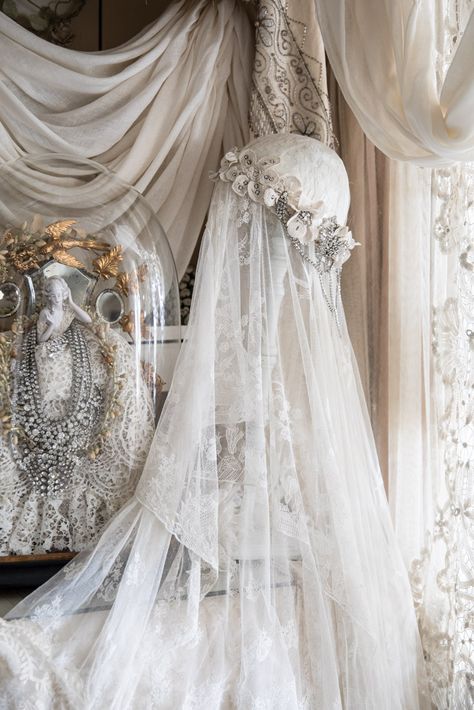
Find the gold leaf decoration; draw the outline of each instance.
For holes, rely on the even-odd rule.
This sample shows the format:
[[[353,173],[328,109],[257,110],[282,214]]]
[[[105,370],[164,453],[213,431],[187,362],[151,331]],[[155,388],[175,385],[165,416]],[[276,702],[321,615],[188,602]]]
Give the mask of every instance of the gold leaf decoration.
[[[55,222],[47,226],[44,231],[54,240],[59,240],[63,235],[67,233],[74,224],[76,224],[76,219],[70,220],[64,220]]]
[[[39,268],[39,261],[35,250],[29,247],[24,247],[11,254],[10,259],[12,264],[16,270],[22,273],[26,272],[31,269]]]
[[[166,383],[163,379],[155,370],[153,366],[150,362],[142,362],[142,366],[143,376],[146,383],[150,388],[154,389],[157,393],[161,393]]]
[[[134,329],[134,322],[132,313],[128,313],[130,314],[125,314],[120,318],[119,323],[123,331],[129,335],[133,335]]]
[[[135,312],[131,311],[127,314],[124,314],[119,321],[122,330],[133,337],[135,336],[137,329],[136,316]],[[145,315],[143,311],[140,311],[140,316],[138,326],[138,333],[140,337],[149,337],[150,332],[150,328],[145,320]]]
[[[76,268],[81,269],[86,269],[85,265],[76,257],[65,250],[57,249],[52,254],[53,259],[58,262],[67,266]]]
[[[144,263],[138,267],[137,272],[137,276],[138,280],[142,283],[144,282],[148,274],[148,264]]]
[[[119,265],[123,258],[123,250],[122,246],[116,246],[109,251],[93,261],[94,270],[102,278],[106,279],[117,276],[119,272]]]
[[[119,272],[116,277],[116,282],[115,286],[126,298],[129,294],[131,289],[131,278],[129,273],[123,272]]]
[[[62,239],[59,243],[62,248],[68,249],[75,248],[79,248],[88,250],[92,250],[103,251],[108,250],[110,245],[108,243],[96,241],[95,239],[89,238],[85,238],[83,239],[78,237],[74,239]]]

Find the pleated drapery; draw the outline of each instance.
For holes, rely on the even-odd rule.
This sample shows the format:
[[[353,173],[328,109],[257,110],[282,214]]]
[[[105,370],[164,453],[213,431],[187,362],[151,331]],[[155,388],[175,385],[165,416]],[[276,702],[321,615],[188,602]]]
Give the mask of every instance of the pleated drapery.
[[[253,55],[252,30],[246,12],[236,0],[223,0],[216,4],[201,0],[174,2],[163,15],[140,35],[118,48],[101,52],[84,53],[55,46],[37,37],[0,12],[0,160],[9,160],[25,153],[70,153],[96,159],[146,195],[167,232],[180,275],[184,272],[198,240],[212,192],[208,172],[216,166],[223,151],[236,144],[243,145],[248,139],[247,119],[251,64]]]

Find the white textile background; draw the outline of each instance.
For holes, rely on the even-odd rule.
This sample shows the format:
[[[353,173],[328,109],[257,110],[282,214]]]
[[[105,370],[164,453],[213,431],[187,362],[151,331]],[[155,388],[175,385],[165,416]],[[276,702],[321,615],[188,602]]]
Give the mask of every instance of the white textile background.
[[[437,165],[474,159],[474,125],[472,121],[474,110],[474,16],[466,23],[464,35],[440,84],[436,57],[440,50],[439,29],[444,19],[444,2],[434,4],[432,0],[315,0],[325,47],[334,73],[345,97],[367,136],[389,157],[422,165]],[[453,0],[448,5],[458,4]]]
[[[358,269],[359,253],[346,268],[350,276],[349,323],[371,365],[374,420],[385,436],[381,452],[388,471],[388,492],[395,526],[406,564],[410,569],[434,703],[440,710],[472,708],[472,681],[474,670],[474,576],[472,510],[474,487],[471,464],[474,457],[473,362],[474,264],[472,243],[474,182],[472,164],[474,141],[471,104],[473,95],[473,2],[469,0],[379,2],[317,0],[324,42],[341,89],[366,134],[387,155],[400,161],[375,156],[368,140],[355,140],[354,119],[345,115],[341,147],[353,185],[352,227],[356,238],[366,243],[364,269]]]
[[[173,4],[157,21],[138,36],[120,47],[102,52],[84,53],[53,45],[37,37],[0,12],[0,160],[9,160],[25,153],[71,152],[81,157],[93,158],[116,172],[148,198],[166,231],[176,260],[179,274],[183,274],[198,240],[212,192],[208,172],[216,166],[223,151],[231,146],[246,144],[248,137],[247,118],[253,45],[252,29],[245,11],[236,0],[223,0],[218,3],[185,0]]]

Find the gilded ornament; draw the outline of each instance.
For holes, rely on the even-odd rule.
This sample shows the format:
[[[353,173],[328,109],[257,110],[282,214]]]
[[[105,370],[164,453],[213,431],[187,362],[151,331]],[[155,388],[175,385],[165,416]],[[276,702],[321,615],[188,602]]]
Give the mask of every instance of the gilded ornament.
[[[65,234],[69,231],[72,226],[76,224],[76,219],[71,219],[69,220],[64,220],[55,222],[47,226],[44,230],[45,234],[49,235],[53,241],[59,240],[63,234]]]
[[[153,366],[150,362],[142,362],[143,377],[148,386],[155,390],[159,393],[162,392],[163,388],[166,383],[163,379],[155,370]]]
[[[93,261],[93,266],[95,271],[99,277],[106,279],[113,277],[117,277],[119,273],[119,266],[123,258],[123,247],[119,245],[114,247],[104,254]]]
[[[115,286],[123,295],[127,297],[131,290],[131,284],[132,282],[130,274],[126,272],[119,272],[116,277],[116,281]]]
[[[62,249],[57,250],[52,252],[52,256],[57,262],[73,268],[84,269],[86,268],[84,264],[77,258],[73,255]]]
[[[26,222],[20,229],[8,228],[4,233],[0,243],[0,273],[2,277],[6,272],[6,267],[11,267],[22,274],[39,268],[46,262],[52,259],[62,264],[75,268],[86,270],[86,265],[77,257],[68,252],[72,249],[81,249],[98,253],[110,252],[104,256],[109,258],[114,249],[109,251],[109,245],[105,242],[101,241],[90,235],[85,235],[82,231],[75,228],[76,220],[64,220],[42,227],[40,218],[34,217],[29,230]],[[116,252],[112,260],[117,258]]]

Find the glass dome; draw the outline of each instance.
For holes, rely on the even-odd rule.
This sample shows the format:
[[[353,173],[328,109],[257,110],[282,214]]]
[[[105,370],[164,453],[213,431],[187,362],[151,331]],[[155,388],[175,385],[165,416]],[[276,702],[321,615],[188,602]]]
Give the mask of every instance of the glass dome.
[[[180,309],[177,273],[167,238],[151,207],[139,193],[101,165],[69,156],[47,154],[22,158],[0,166],[0,510],[0,555],[84,549],[95,539],[107,521],[132,493],[143,466],[180,345]]]

